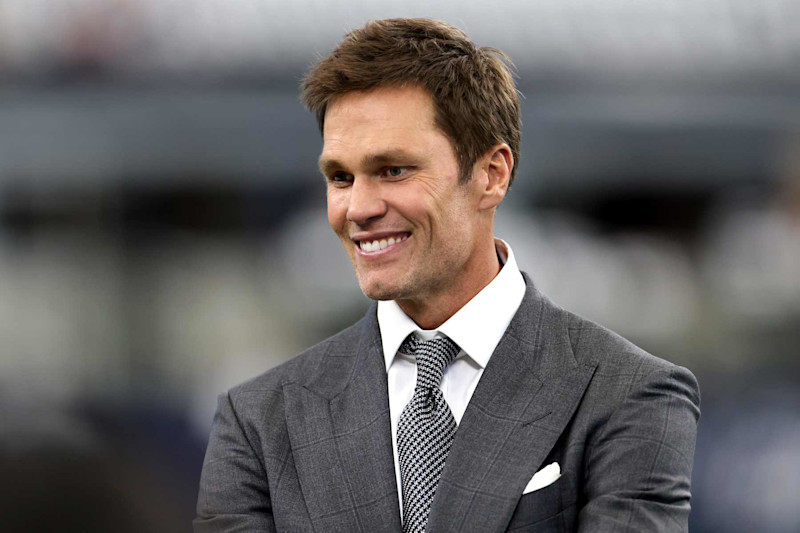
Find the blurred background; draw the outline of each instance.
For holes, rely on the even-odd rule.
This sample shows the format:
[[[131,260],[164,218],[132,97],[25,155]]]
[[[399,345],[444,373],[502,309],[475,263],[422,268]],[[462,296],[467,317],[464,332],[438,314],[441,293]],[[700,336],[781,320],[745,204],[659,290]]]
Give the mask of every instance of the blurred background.
[[[517,181],[497,217],[497,235],[510,242],[521,266],[556,303],[618,331],[649,351],[693,370],[702,386],[702,416],[694,470],[692,532],[800,532],[800,130],[800,2],[793,0],[670,0],[661,2],[553,0],[491,4],[474,0],[418,1],[278,2],[270,0],[0,0],[0,507],[4,531],[190,531],[203,455],[218,393],[273,366],[361,317],[368,304],[325,216],[325,186],[315,167],[321,144],[314,120],[297,101],[297,84],[304,71],[350,30],[375,17],[422,16],[442,19],[465,30],[479,44],[503,48],[516,63],[523,100],[523,145]]]

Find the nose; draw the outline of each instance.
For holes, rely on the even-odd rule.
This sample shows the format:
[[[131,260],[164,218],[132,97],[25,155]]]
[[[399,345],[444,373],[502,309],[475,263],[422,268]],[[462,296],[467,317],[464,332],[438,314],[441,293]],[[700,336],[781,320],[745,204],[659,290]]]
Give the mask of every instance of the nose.
[[[386,204],[382,196],[380,184],[368,177],[355,177],[351,186],[347,214],[347,220],[359,225],[363,225],[375,219],[382,217],[386,212]]]

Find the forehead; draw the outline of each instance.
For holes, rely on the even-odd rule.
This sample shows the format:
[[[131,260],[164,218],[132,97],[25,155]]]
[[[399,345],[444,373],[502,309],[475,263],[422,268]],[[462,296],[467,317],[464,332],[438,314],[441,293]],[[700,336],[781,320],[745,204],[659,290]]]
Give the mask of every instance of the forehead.
[[[405,144],[426,143],[425,137],[435,134],[443,135],[436,125],[433,100],[426,90],[417,86],[405,86],[401,87],[382,87],[367,91],[356,91],[347,93],[334,99],[328,106],[325,116],[323,135],[323,157],[329,151],[339,151],[340,148],[349,150],[367,145],[372,146],[402,142]]]
[[[411,113],[426,116],[432,121],[434,117],[434,105],[433,100],[428,91],[421,86],[410,84],[411,85],[383,86],[365,91],[352,91],[336,97],[328,104],[325,116],[325,125],[331,120],[336,120],[343,117],[365,119],[379,119],[401,115],[405,116]]]

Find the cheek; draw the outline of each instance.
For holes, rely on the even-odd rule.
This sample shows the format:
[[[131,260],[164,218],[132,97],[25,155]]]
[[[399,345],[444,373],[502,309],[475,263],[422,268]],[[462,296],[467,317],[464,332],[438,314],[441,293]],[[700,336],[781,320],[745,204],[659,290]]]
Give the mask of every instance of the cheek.
[[[334,230],[338,232],[342,230],[346,221],[346,201],[343,199],[341,194],[329,191],[327,197],[327,213],[329,224]]]
[[[443,233],[450,234],[462,230],[470,223],[468,211],[463,209],[461,205],[456,198],[449,201],[439,202],[432,218],[434,223]]]

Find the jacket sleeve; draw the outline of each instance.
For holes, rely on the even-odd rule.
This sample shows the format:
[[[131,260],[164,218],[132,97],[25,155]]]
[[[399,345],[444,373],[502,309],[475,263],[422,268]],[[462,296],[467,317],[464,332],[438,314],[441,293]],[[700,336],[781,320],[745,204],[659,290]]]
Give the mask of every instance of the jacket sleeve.
[[[633,385],[627,397],[587,444],[584,494],[587,500],[578,517],[579,531],[584,532],[670,532],[687,531],[690,506],[690,486],[700,402],[699,389],[695,377],[685,368],[672,366],[651,373]]]
[[[197,506],[197,517],[194,522],[194,533],[261,531],[268,532],[275,531],[267,477],[264,465],[243,430],[229,393],[220,395],[202,471]]]

